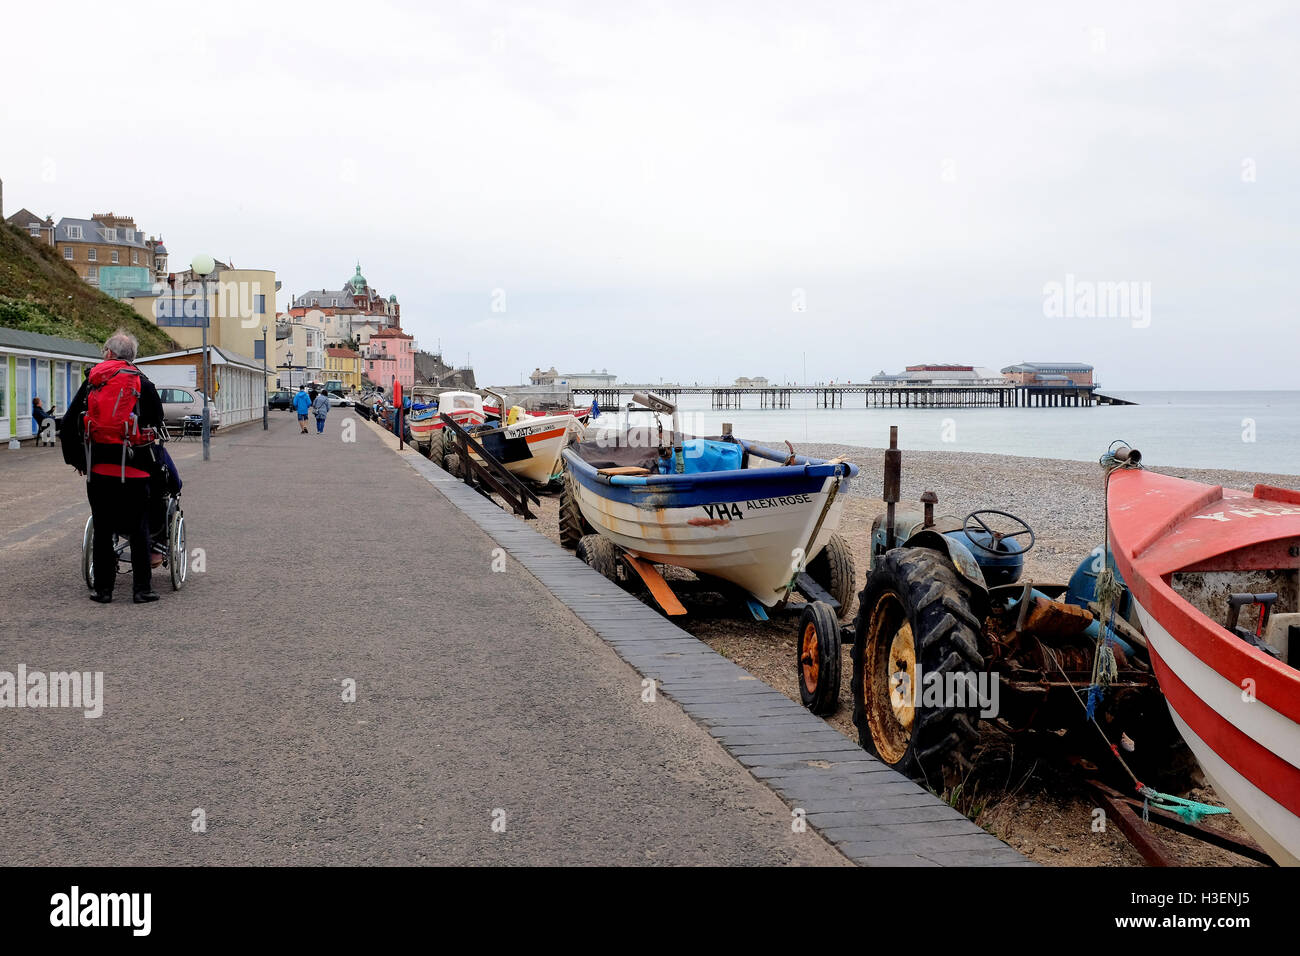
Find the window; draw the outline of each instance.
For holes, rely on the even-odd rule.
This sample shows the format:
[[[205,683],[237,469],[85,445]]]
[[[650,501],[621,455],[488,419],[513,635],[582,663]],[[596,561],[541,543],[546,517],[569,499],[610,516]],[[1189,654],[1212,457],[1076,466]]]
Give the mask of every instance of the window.
[[[29,225],[30,236],[39,238],[40,234],[40,223],[36,221],[32,221]]]
[[[67,228],[67,237],[71,240],[80,240],[83,238],[82,227],[78,225],[69,225]]]
[[[34,394],[41,399],[43,407],[48,411],[52,402],[51,389],[50,364],[49,360],[42,359],[37,361],[37,368]]]
[[[163,403],[174,404],[190,403],[194,401],[195,397],[189,392],[183,389],[177,388],[164,388],[159,390],[160,399]]]
[[[28,433],[31,432],[30,418],[31,408],[30,375],[30,361],[20,357],[16,363],[15,369],[16,375],[14,396],[15,396],[18,430],[22,430],[22,423],[26,420]]]
[[[131,260],[133,265],[138,264],[139,259],[138,258],[138,251],[133,251]]]
[[[116,228],[104,228],[103,234],[106,241],[113,242],[117,241]]]
[[[97,249],[92,247],[87,250],[87,255],[88,261],[94,262],[97,261]]]
[[[265,356],[266,341],[262,339],[254,339],[254,353],[253,357],[256,359],[263,359]]]
[[[97,280],[98,276],[98,268],[95,264],[88,267],[88,276],[92,279]]]
[[[4,421],[7,428],[8,410],[7,404],[8,398],[8,364],[6,358],[0,357],[0,421]]]
[[[255,314],[265,314],[265,295],[258,294],[254,296],[254,308],[253,310]]]
[[[120,260],[119,259],[119,252],[115,250],[110,252],[111,258],[111,262],[114,264],[118,264]]]
[[[127,242],[135,242],[135,231],[131,229],[124,230],[124,236]]]
[[[63,252],[65,260],[73,260],[74,256],[74,252],[73,248],[69,246],[64,246]]]

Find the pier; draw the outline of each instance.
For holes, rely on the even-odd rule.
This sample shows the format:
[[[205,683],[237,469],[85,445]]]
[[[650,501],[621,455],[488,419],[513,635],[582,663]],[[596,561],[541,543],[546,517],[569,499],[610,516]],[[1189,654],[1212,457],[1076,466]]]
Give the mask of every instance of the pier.
[[[862,396],[863,407],[880,408],[1085,407],[1097,404],[1134,404],[1123,400],[1097,395],[1097,385],[1027,385],[1008,382],[1004,384],[957,385],[922,385],[916,384],[872,385],[701,386],[632,384],[609,388],[574,387],[570,390],[575,402],[580,398],[597,401],[602,408],[613,408],[630,401],[636,392],[653,392],[675,403],[681,395],[709,395],[713,409],[787,409],[792,407],[792,395],[812,395],[817,408],[840,408]]]

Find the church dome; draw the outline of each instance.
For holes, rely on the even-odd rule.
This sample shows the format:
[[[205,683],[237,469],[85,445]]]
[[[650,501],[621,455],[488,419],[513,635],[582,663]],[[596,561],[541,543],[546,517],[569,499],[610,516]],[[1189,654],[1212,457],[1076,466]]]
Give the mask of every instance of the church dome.
[[[350,287],[356,291],[362,291],[367,287],[368,283],[366,279],[361,272],[359,263],[358,261],[355,274],[346,281],[345,288]]]

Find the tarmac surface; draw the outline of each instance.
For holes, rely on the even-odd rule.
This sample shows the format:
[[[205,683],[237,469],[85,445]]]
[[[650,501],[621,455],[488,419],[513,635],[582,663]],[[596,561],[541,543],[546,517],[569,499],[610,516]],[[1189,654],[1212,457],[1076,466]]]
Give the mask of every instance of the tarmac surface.
[[[0,851],[6,864],[145,864],[847,864],[816,831],[792,832],[790,809],[666,697],[643,703],[641,678],[596,634],[396,455],[359,419],[351,442],[342,440],[348,410],[334,409],[323,437],[300,436],[290,415],[273,412],[269,433],[254,423],[217,435],[207,464],[197,441],[175,443],[191,554],[202,563],[179,593],[155,570],[160,602],[134,606],[127,576],[120,577],[112,605],[91,603],[80,570],[82,532],[88,511],[83,482],[50,447],[0,452],[0,671],[103,671],[103,716],[87,719],[81,710],[0,707]],[[351,680],[356,702],[344,701]]]

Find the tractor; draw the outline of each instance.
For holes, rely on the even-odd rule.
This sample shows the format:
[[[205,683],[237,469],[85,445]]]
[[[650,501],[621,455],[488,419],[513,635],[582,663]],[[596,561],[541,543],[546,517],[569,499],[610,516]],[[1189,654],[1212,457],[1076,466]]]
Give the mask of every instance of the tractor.
[[[867,577],[854,623],[825,644],[851,640],[853,719],[862,747],[895,769],[936,789],[955,785],[970,773],[983,718],[1012,734],[1038,732],[1038,739],[1067,744],[1073,755],[1102,757],[1104,742],[1085,716],[1091,711],[1108,742],[1143,745],[1141,758],[1126,754],[1128,761],[1167,781],[1173,769],[1193,766],[1170,720],[1137,627],[1125,617],[1130,605],[1126,591],[1110,624],[1108,671],[1099,694],[1093,663],[1101,633],[1092,588],[1104,559],[1099,548],[1085,559],[1066,586],[1021,581],[1025,557],[1035,545],[1035,533],[1024,520],[1001,510],[982,509],[961,517],[935,515],[938,496],[927,490],[917,510],[898,510],[902,461],[893,427],[885,460],[884,499],[887,510],[873,521]],[[816,647],[816,632],[799,646],[799,670],[805,702],[838,698],[838,688],[807,686],[811,675],[838,681],[838,669],[823,666],[832,646]]]

